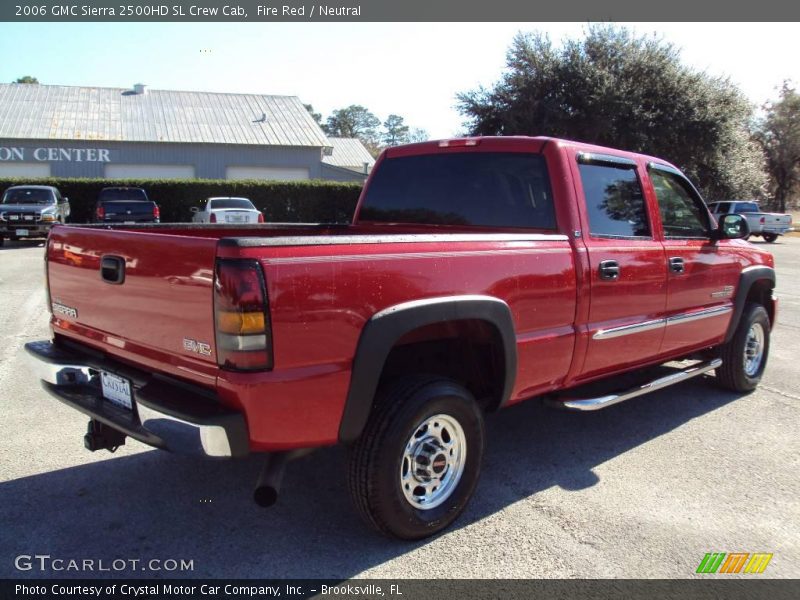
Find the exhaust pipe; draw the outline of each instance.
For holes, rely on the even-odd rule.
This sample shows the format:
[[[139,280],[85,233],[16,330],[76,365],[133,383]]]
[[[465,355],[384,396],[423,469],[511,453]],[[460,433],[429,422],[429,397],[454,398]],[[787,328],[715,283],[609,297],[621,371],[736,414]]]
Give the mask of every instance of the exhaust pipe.
[[[275,452],[268,455],[263,467],[258,478],[254,492],[254,501],[260,506],[265,508],[270,507],[276,503],[286,466],[291,454],[290,452]]]

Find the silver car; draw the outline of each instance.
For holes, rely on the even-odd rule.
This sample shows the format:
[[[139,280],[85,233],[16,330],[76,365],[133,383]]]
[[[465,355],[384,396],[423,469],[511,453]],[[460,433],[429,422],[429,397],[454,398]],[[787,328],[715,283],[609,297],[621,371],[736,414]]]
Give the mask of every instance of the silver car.
[[[0,246],[6,238],[11,239],[46,237],[51,227],[56,223],[64,223],[70,214],[69,198],[63,197],[57,187],[36,185],[22,185],[8,188],[4,193],[0,205]]]

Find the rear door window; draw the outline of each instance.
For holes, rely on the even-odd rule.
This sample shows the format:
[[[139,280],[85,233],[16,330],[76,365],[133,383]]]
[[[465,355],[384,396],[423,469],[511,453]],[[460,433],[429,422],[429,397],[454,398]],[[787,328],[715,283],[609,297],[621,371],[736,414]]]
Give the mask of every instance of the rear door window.
[[[479,152],[457,152],[390,158],[384,159],[374,173],[363,202],[359,217],[361,221],[479,226],[498,228],[531,228],[551,230],[556,228],[554,205],[545,160],[541,155],[525,153]]]
[[[652,234],[648,219],[643,192],[634,164],[607,164],[580,163],[579,168],[584,193],[590,228],[590,235],[594,237],[617,238],[650,238]]]

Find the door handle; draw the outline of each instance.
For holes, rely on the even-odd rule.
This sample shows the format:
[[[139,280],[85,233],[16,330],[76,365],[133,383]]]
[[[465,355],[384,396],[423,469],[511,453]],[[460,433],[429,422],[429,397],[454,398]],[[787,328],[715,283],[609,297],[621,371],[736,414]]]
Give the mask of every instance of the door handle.
[[[604,260],[599,263],[599,270],[600,278],[604,280],[615,280],[619,279],[620,272],[619,263],[615,260]]]
[[[676,273],[680,274],[685,272],[685,268],[684,259],[680,257],[671,257],[668,261],[670,271]]]

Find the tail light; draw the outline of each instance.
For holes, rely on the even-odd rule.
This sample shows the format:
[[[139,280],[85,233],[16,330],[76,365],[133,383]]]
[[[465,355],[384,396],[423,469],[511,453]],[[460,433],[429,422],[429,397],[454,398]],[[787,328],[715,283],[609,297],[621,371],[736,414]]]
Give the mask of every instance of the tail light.
[[[260,212],[258,213],[257,222],[260,223],[264,223],[264,215]]]
[[[760,223],[763,224],[765,224],[766,218],[762,216],[760,219]]]
[[[216,215],[215,213],[211,213],[209,219],[210,222],[212,223],[216,223],[217,221]]]
[[[221,367],[234,370],[267,370],[273,367],[271,330],[264,276],[258,261],[252,260],[221,259],[217,261],[214,286],[214,298],[217,354],[218,363]]]
[[[96,210],[96,215],[97,219],[101,220],[104,219],[105,215],[105,211],[104,206],[100,205],[99,205]]]
[[[153,215],[154,219],[160,219],[160,209],[158,205],[154,205],[153,211]]]

